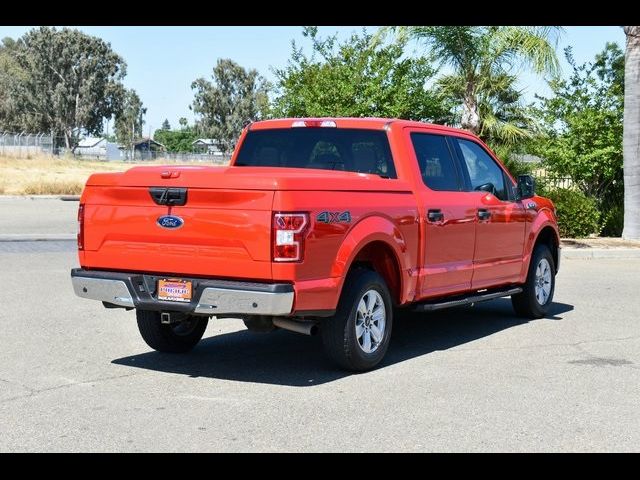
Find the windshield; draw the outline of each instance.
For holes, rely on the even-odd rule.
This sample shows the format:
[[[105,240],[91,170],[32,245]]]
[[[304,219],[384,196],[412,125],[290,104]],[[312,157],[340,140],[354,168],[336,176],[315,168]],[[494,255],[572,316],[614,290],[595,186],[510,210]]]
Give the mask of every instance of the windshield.
[[[261,166],[337,170],[375,174],[387,178],[397,178],[386,133],[382,131],[358,129],[318,128],[287,128],[280,129],[257,130],[248,132],[240,148],[235,164],[237,166]]]

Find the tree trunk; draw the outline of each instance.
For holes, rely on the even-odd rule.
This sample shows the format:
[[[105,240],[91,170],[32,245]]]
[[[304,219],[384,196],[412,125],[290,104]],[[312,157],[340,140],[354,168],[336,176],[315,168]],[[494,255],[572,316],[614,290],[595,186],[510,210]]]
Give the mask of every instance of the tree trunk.
[[[477,135],[480,130],[480,119],[478,111],[478,105],[474,90],[475,90],[473,82],[468,82],[467,85],[464,98],[463,109],[461,121],[461,127]]]
[[[640,26],[624,26],[626,37],[625,73],[624,116],[623,150],[624,166],[624,221],[623,238],[640,240]]]
[[[133,161],[135,160],[135,122],[132,122],[131,144],[131,156],[130,160]]]

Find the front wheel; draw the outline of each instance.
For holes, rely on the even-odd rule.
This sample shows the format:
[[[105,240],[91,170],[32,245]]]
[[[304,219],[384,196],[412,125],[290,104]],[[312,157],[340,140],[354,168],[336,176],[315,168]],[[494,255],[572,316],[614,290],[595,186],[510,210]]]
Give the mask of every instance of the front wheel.
[[[346,369],[356,371],[365,371],[374,368],[383,358],[387,350],[391,334],[393,318],[393,307],[389,291],[382,277],[375,272],[364,269],[356,269],[350,273],[346,279],[341,297],[335,315],[322,321],[321,326],[322,339],[326,354],[333,362]]]
[[[550,249],[545,245],[539,245],[535,248],[530,264],[526,282],[521,293],[512,296],[512,304],[516,313],[520,316],[533,319],[544,317],[547,314],[553,298],[555,287],[555,264]]]
[[[160,312],[141,310],[136,310],[137,323],[140,333],[147,345],[156,350],[161,352],[174,353],[183,353],[189,351],[199,342],[203,335],[208,323],[208,317],[202,316],[185,315],[181,321],[168,324],[161,323],[161,316]]]

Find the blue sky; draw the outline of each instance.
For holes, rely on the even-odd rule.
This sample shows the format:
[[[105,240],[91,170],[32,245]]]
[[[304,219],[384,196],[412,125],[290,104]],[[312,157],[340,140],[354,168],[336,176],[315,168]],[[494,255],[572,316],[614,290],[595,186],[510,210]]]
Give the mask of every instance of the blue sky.
[[[185,116],[192,122],[194,116],[188,107],[194,97],[190,86],[192,81],[199,77],[208,77],[217,58],[230,58],[245,67],[255,68],[268,79],[273,79],[272,67],[285,67],[291,52],[291,40],[294,39],[302,45],[307,45],[301,34],[302,28],[293,26],[209,27],[163,27],[145,26],[87,27],[79,26],[80,30],[99,37],[111,43],[113,49],[126,60],[128,73],[124,81],[125,85],[136,90],[147,108],[145,131],[158,129],[165,118],[169,119],[172,126],[177,126],[179,118]],[[603,48],[606,42],[614,41],[624,48],[624,33],[619,26],[567,26],[558,43],[558,49],[565,75],[570,72],[561,49],[569,45],[573,47],[575,59],[579,63],[590,60]],[[534,94],[549,94],[545,80],[526,73],[521,76],[520,86],[524,89],[526,99],[533,99]],[[322,36],[338,32],[341,39],[363,27],[339,27],[323,26],[318,29]],[[0,38],[9,37],[17,38],[33,27],[0,27]],[[367,27],[371,32],[377,27]]]

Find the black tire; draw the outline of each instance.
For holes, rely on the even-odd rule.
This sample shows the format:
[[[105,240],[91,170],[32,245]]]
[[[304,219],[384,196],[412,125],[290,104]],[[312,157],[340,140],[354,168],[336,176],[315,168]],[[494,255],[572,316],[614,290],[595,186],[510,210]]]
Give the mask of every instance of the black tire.
[[[349,273],[345,282],[335,315],[321,321],[321,333],[325,352],[329,359],[342,368],[353,371],[365,371],[374,368],[383,358],[388,348],[393,322],[393,306],[390,293],[382,277],[374,271],[358,268]],[[385,322],[381,341],[375,343],[373,334],[369,337],[370,341],[369,345],[377,345],[374,351],[367,353],[356,336],[356,324],[358,305],[365,294],[372,290],[377,292],[381,298],[384,305],[384,314]]]
[[[186,315],[183,321],[177,323],[165,324],[161,323],[160,312],[141,310],[136,310],[137,323],[141,335],[148,346],[160,352],[173,353],[184,353],[190,350],[199,342],[203,335],[208,323],[208,317],[204,316],[198,316]]]
[[[533,319],[541,318],[546,315],[552,302],[555,288],[555,263],[549,247],[543,243],[535,247],[530,264],[526,282],[523,286],[523,290],[520,294],[512,295],[512,304],[516,314],[522,317]],[[538,266],[542,260],[546,260],[550,269],[550,292],[544,303],[541,303],[536,296],[536,271]]]

